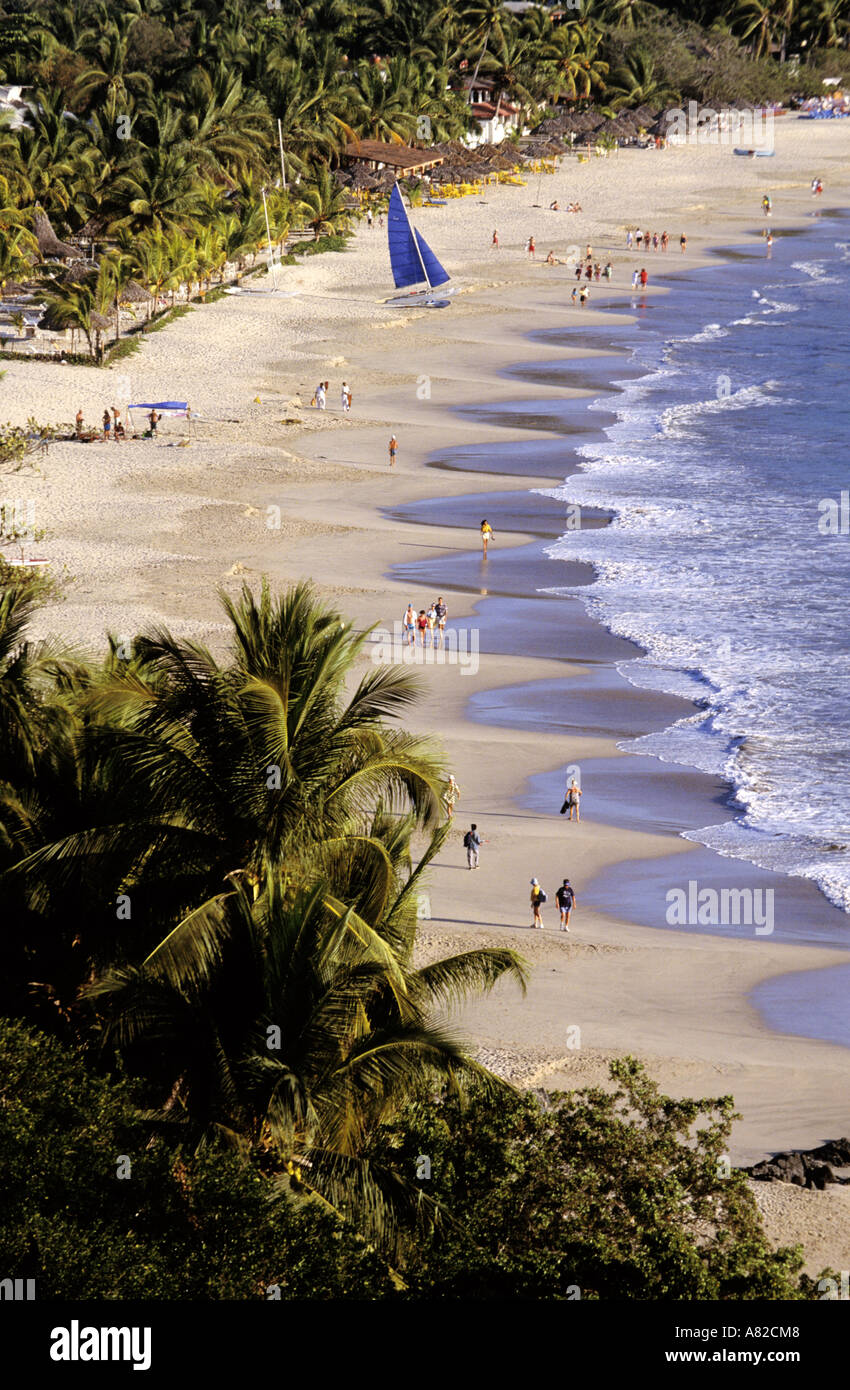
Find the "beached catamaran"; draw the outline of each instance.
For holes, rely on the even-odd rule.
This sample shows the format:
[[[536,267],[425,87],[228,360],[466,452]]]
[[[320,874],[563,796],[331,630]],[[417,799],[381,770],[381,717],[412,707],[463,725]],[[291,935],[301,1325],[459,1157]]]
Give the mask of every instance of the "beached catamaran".
[[[388,240],[391,268],[396,288],[408,290],[406,294],[395,297],[385,302],[392,307],[420,307],[443,308],[449,306],[450,300],[434,294],[436,289],[447,284],[450,277],[418,231],[412,227],[396,182],[390,197],[388,213]],[[443,289],[442,296],[456,293],[454,289]]]

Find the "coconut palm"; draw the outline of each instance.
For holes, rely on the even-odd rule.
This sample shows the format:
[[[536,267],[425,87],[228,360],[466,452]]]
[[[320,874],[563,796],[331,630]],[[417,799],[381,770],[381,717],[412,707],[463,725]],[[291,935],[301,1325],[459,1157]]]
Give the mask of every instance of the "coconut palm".
[[[316,241],[323,234],[334,233],[346,225],[345,193],[334,181],[328,166],[320,163],[314,163],[308,180],[299,185],[297,211],[300,220],[313,229]]]
[[[455,1089],[473,1076],[497,1084],[434,1019],[435,1006],[489,988],[507,974],[524,984],[523,964],[508,950],[477,950],[415,970],[410,959],[415,920],[405,903],[417,876],[408,875],[394,901],[395,945],[338,898],[325,882],[315,882],[288,898],[274,882],[256,899],[241,884],[190,914],[137,966],[107,972],[86,991],[106,1020],[107,1039],[118,1044],[132,1068],[146,1079],[164,1125],[196,1145],[216,1140],[265,1152],[268,1171],[291,1175],[296,1185],[357,1222],[369,1238],[386,1238],[403,1184],[361,1162],[360,1155],[369,1137],[422,1082],[441,1081]]]
[[[31,278],[34,261],[38,258],[38,246],[35,238],[29,230],[23,227],[6,227],[0,235],[0,300],[3,300],[5,283],[9,280]]]
[[[644,104],[658,106],[675,97],[675,92],[665,81],[657,76],[654,61],[644,50],[637,49],[630,51],[624,64],[611,75],[607,98],[612,108],[619,109],[625,106],[634,107]]]

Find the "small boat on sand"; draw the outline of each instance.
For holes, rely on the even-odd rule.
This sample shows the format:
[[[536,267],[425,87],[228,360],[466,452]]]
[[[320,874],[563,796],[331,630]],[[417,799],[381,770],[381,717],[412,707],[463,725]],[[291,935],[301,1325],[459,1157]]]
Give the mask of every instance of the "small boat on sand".
[[[450,277],[419,232],[412,227],[399,188],[396,182],[390,197],[387,220],[389,255],[395,287],[408,292],[384,301],[389,307],[410,308],[449,308],[451,300],[434,294],[437,288],[448,284]],[[442,295],[452,295],[455,289],[442,289]]]
[[[753,149],[735,148],[733,153],[737,156],[751,157],[772,157],[776,154],[774,150],[759,150]]]

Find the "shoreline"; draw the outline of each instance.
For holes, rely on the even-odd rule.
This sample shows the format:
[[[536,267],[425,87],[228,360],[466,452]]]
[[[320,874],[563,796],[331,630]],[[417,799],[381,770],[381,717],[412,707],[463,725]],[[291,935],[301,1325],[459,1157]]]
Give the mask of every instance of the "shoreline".
[[[516,324],[531,317],[543,332],[607,330],[613,315],[588,309],[565,330],[571,307],[550,296],[570,290],[567,278],[546,279],[542,267],[503,258],[512,283],[494,282],[492,260],[469,263],[478,284],[438,321],[421,313],[376,323],[374,303],[364,300],[343,322],[332,288],[354,276],[375,235],[361,229],[351,257],[291,270],[285,285],[331,283],[330,294],[303,296],[308,318],[288,333],[297,301],[232,297],[173,325],[129,364],[143,400],[166,373],[180,388],[198,348],[209,354],[206,388],[198,379],[199,414],[240,417],[242,429],[203,420],[189,450],[169,454],[176,441],[133,445],[130,476],[102,481],[104,446],[71,460],[76,495],[59,520],[66,550],[70,532],[79,537],[78,554],[87,563],[92,546],[115,546],[115,561],[86,571],[64,604],[46,611],[45,628],[64,627],[91,641],[117,618],[123,630],[157,619],[213,643],[221,630],[211,604],[214,580],[231,588],[266,571],[277,585],[310,572],[357,627],[400,618],[410,580],[382,577],[394,565],[449,554],[462,566],[469,546],[459,525],[447,544],[434,547],[434,525],[381,515],[390,481],[384,453],[391,428],[402,446],[392,483],[395,507],[470,498],[483,470],[436,462],[461,450],[502,457],[519,443],[528,469],[519,477],[488,467],[487,484],[521,501],[530,488],[562,484],[565,472],[554,456],[569,446],[565,435],[522,431],[512,422],[483,425],[455,413],[453,405],[510,396],[521,402],[564,398],[564,389],[504,377],[499,365],[552,362],[553,342],[528,341]],[[518,805],[525,777],[565,761],[540,727],[516,732],[468,719],[467,699],[541,681],[584,681],[591,666],[585,640],[567,657],[489,654],[473,683],[448,667],[427,672],[428,690],[411,723],[439,733],[465,792],[458,815],[487,821],[480,887],[469,885],[461,848],[452,841],[432,879],[432,923],[423,923],[423,950],[439,937],[467,945],[492,933],[519,945],[537,967],[526,1003],[502,989],[456,1023],[487,1055],[497,1052],[518,1080],[577,1086],[604,1079],[606,1057],[628,1051],[646,1057],[663,1087],[675,1094],[733,1093],[746,1119],[736,1129],[735,1161],[759,1158],[772,1149],[804,1147],[846,1127],[847,1050],[787,1035],[768,1030],[750,1002],[749,990],[780,975],[824,968],[823,947],[727,940],[627,925],[622,916],[579,902],[571,940],[518,938],[530,872],[554,882],[564,838],[558,817],[542,818]],[[650,863],[694,847],[668,834],[583,820],[567,868],[578,887],[618,863]],[[354,418],[316,418],[302,407],[318,373],[354,382]],[[586,758],[631,759],[617,750],[616,710],[611,700],[589,733],[569,734],[569,746]],[[590,358],[595,373],[623,359],[595,349],[592,331],[565,356]],[[707,249],[719,226],[694,236],[688,211],[693,250],[681,270],[714,263]],[[616,175],[605,169],[566,167],[555,178],[557,190],[593,178]],[[567,1057],[562,1042],[571,1011],[584,1021],[582,1051]],[[464,589],[451,597],[450,617],[467,619],[481,596]],[[534,538],[520,528],[498,536],[499,557],[516,552]],[[753,212],[726,208],[731,241],[746,237]],[[241,334],[258,360],[228,359],[227,343]],[[64,393],[76,369],[54,368],[42,379]],[[616,167],[641,179],[648,165],[621,152]],[[274,535],[264,528],[264,510],[279,505],[283,523]],[[276,358],[266,339],[274,323],[288,336]],[[500,191],[499,209],[521,203],[523,188]],[[276,418],[302,412],[303,428],[278,429]],[[34,363],[10,382],[25,388],[34,381]],[[669,219],[674,190],[661,214],[646,213],[650,224]],[[416,382],[429,377],[431,398],[417,399]],[[711,159],[699,171],[700,190],[715,171]],[[807,181],[801,174],[793,183],[801,198]]]

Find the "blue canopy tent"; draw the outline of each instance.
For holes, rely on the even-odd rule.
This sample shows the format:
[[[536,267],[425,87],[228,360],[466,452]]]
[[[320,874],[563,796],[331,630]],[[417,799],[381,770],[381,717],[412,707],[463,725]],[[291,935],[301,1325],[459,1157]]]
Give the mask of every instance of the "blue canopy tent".
[[[138,409],[148,412],[155,410],[161,415],[167,415],[182,416],[191,421],[191,414],[188,402],[184,401],[162,401],[158,402],[141,402],[128,404],[128,412]]]

